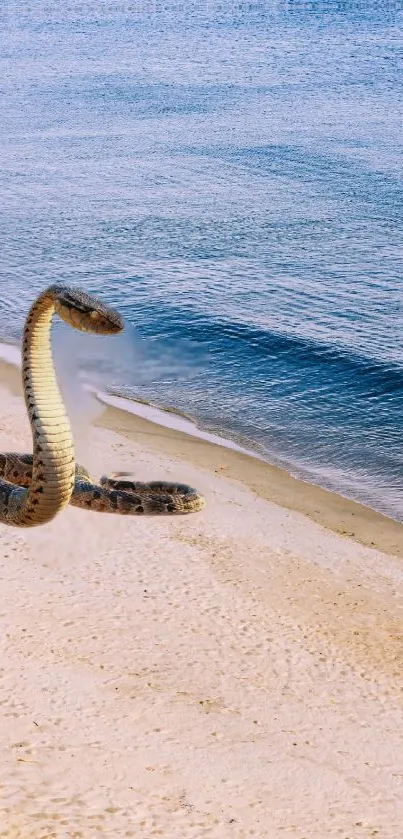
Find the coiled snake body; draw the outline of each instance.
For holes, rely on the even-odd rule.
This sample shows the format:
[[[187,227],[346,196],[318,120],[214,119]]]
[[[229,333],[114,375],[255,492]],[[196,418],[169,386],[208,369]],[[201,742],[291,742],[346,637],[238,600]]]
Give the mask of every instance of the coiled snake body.
[[[118,313],[80,290],[54,284],[40,295],[31,308],[24,327],[22,355],[23,361],[22,374],[25,399],[33,437],[33,454],[6,453],[0,455],[0,522],[21,527],[30,527],[50,522],[68,503],[88,510],[134,515],[182,514],[201,510],[205,504],[203,496],[187,485],[162,482],[143,483],[110,477],[101,478],[99,484],[94,484],[85,468],[75,464],[74,442],[55,374],[50,342],[51,321],[55,312],[66,322],[77,329],[102,334],[117,334],[123,330],[123,321]]]

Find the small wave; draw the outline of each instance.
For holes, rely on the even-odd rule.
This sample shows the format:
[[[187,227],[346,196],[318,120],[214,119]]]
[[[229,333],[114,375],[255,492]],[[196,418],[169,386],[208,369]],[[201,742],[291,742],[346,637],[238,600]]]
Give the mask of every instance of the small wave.
[[[180,412],[176,412],[171,408],[158,407],[147,401],[130,399],[112,392],[99,390],[91,385],[82,382],[81,387],[87,392],[96,397],[99,402],[122,410],[156,424],[218,445],[256,457],[257,453],[238,445],[233,441],[199,428],[196,421]],[[21,351],[18,346],[6,343],[0,343],[0,360],[16,367],[22,367]]]
[[[291,370],[327,364],[327,376],[337,375],[353,381],[360,391],[365,387],[369,388],[379,395],[403,390],[403,364],[393,361],[365,355],[339,343],[321,341],[299,335],[291,335],[235,320],[225,319],[217,316],[166,307],[164,311],[164,319],[165,327],[169,320],[174,328],[182,337],[206,346],[212,355],[217,356],[227,354],[231,349],[236,352],[242,352],[247,365],[248,355],[252,361],[257,357],[276,360],[286,357],[287,367]]]
[[[102,403],[122,410],[156,424],[214,444],[256,457],[256,453],[238,445],[233,441],[201,429],[196,423],[179,412],[175,412],[171,409],[167,410],[156,406],[144,400],[139,401],[114,394],[98,390],[87,384],[84,388],[94,395]]]

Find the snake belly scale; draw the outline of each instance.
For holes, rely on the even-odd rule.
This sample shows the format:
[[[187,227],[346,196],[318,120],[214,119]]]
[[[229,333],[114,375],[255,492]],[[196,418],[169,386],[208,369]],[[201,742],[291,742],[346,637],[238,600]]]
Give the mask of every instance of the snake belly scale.
[[[197,512],[206,505],[203,496],[187,485],[158,481],[146,483],[122,479],[123,473],[117,473],[117,477],[103,477],[98,484],[94,483],[85,468],[76,464],[72,433],[56,377],[51,348],[51,322],[55,312],[71,326],[82,331],[107,335],[122,332],[124,324],[121,316],[114,310],[78,289],[58,284],[51,286],[40,295],[31,307],[24,327],[22,353],[22,372],[24,395],[33,438],[33,454],[0,453],[0,522],[19,527],[30,527],[50,522],[68,503],[83,509],[127,515],[170,515]]]

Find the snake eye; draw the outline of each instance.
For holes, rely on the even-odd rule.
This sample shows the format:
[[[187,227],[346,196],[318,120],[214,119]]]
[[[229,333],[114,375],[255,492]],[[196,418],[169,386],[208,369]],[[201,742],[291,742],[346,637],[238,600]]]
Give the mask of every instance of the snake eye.
[[[95,310],[93,310],[90,312],[90,316],[91,320],[95,321],[99,319],[99,313]]]

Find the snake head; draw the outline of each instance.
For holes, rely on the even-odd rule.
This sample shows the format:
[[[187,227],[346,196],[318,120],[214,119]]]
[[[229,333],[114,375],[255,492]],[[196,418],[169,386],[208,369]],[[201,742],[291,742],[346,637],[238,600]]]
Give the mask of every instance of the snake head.
[[[97,333],[103,335],[116,334],[121,332],[124,327],[124,321],[118,312],[112,308],[101,303],[94,297],[79,289],[61,285],[55,285],[48,288],[48,293],[52,296],[57,313],[68,324],[81,331]]]

